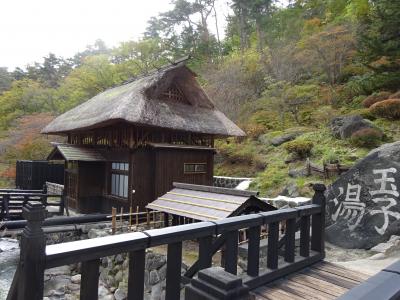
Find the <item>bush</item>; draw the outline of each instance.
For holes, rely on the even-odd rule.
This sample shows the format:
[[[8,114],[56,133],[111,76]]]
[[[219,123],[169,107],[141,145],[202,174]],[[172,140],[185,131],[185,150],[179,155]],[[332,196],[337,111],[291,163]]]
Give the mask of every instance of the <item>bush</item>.
[[[388,99],[390,100],[386,100],[373,104],[370,108],[371,113],[376,116],[389,119],[400,119],[400,99]]]
[[[382,91],[383,92],[375,93],[367,97],[363,102],[363,106],[367,108],[371,107],[374,104],[382,101],[388,99],[391,94],[390,92]]]
[[[296,155],[301,158],[305,158],[309,156],[310,156],[312,148],[313,148],[313,143],[309,141],[303,140],[295,140],[285,144],[284,147],[289,153]]]
[[[370,148],[377,147],[380,143],[382,140],[383,136],[382,132],[376,129],[372,128],[365,128],[359,130],[352,134],[351,138],[350,139],[352,144],[358,147],[363,147]]]
[[[389,98],[390,99],[399,99],[400,97],[400,90],[398,91],[397,92],[390,95]]]
[[[247,135],[252,138],[255,139],[259,137],[262,134],[266,132],[266,128],[263,125],[259,124],[247,124],[244,129]]]

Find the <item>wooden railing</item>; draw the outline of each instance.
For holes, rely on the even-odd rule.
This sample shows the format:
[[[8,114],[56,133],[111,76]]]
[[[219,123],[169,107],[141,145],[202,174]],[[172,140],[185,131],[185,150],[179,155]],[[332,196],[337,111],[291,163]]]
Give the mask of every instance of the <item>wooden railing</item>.
[[[314,185],[313,204],[297,208],[233,217],[213,222],[202,222],[164,228],[77,241],[46,246],[42,225],[46,213],[41,204],[28,203],[24,208],[24,216],[28,222],[21,238],[21,247],[20,262],[7,299],[26,299],[37,300],[43,298],[44,278],[45,269],[77,263],[81,263],[81,279],[80,298],[85,300],[98,299],[99,269],[101,258],[122,253],[129,253],[128,290],[128,299],[143,299],[144,291],[145,256],[147,248],[163,245],[167,245],[166,299],[179,299],[181,287],[182,242],[189,240],[199,240],[199,270],[212,266],[212,243],[215,238],[224,236],[225,258],[224,268],[228,273],[237,274],[238,248],[238,230],[248,229],[248,252],[247,273],[243,277],[244,283],[252,289],[310,265],[324,258],[325,199],[324,195],[325,185]],[[263,225],[268,225],[268,238],[267,265],[265,269],[260,268],[260,232]],[[279,223],[286,221],[286,230],[283,259],[279,259]],[[300,221],[300,247],[296,250],[295,243],[296,219]]]
[[[24,190],[0,190],[0,220],[5,221],[12,219],[21,219],[23,206],[30,201],[39,201],[45,208],[50,206],[54,206],[59,207],[58,211],[54,212],[54,214],[63,215],[65,206],[64,203],[64,195],[55,195],[44,193],[41,191],[32,190],[28,191]]]

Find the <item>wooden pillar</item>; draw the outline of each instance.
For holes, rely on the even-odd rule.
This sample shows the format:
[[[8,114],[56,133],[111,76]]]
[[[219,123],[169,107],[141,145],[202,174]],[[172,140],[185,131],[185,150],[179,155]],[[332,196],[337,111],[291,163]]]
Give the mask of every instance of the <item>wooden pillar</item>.
[[[312,216],[312,229],[311,246],[311,250],[319,252],[325,257],[325,221],[326,199],[324,193],[326,189],[325,185],[321,184],[315,184],[313,187],[315,193],[312,199],[312,204],[316,204],[321,206],[321,214],[316,214]]]
[[[23,216],[27,221],[27,225],[23,231],[21,237],[21,246],[19,267],[18,296],[17,300],[23,300],[27,299],[36,300],[43,299],[44,278],[45,262],[45,252],[46,242],[44,233],[41,227],[46,215],[46,212],[42,204],[36,204],[28,203],[23,209]]]

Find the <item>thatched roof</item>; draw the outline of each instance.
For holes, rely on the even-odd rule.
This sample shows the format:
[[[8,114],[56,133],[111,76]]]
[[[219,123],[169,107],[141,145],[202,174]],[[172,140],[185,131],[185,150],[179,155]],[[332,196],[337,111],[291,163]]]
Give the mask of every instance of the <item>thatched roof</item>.
[[[197,82],[195,78],[195,74],[182,63],[178,63],[131,82],[105,91],[58,117],[45,127],[41,132],[48,134],[63,134],[74,131],[98,128],[120,122],[128,122],[132,124],[162,128],[221,136],[244,136],[244,132],[217,109]],[[174,101],[163,96],[171,87],[175,87],[183,96],[183,101]]]

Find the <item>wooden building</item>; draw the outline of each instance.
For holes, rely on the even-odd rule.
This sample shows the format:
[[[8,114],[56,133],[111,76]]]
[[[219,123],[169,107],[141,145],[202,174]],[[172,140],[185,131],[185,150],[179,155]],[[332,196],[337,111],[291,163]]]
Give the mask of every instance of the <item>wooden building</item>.
[[[65,172],[65,185],[69,206],[85,213],[94,212],[109,212],[112,206],[119,207],[139,206],[142,210],[150,202],[170,190],[174,181],[202,185],[212,185],[214,145],[214,137],[243,136],[245,133],[216,108],[196,80],[196,75],[182,61],[120,86],[105,91],[82,104],[59,116],[43,129],[41,133],[67,136],[68,144],[54,144],[54,148],[47,160],[64,160],[66,165]]]

